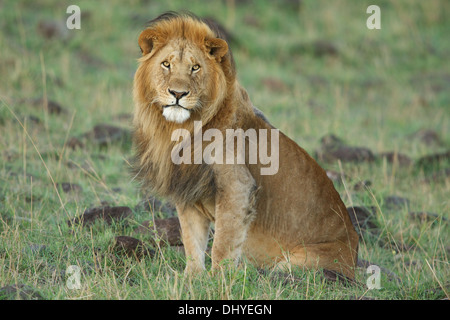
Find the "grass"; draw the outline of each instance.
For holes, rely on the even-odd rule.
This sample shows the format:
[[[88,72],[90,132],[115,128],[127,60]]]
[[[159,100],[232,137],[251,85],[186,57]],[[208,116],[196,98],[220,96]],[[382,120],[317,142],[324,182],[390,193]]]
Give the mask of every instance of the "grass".
[[[448,160],[434,167],[399,166],[380,159],[373,163],[320,163],[324,168],[345,173],[346,183],[336,186],[347,206],[375,206],[379,234],[365,233],[360,242],[359,257],[394,272],[401,281],[392,280],[384,271],[381,276],[381,290],[368,290],[365,284],[368,277],[364,268],[358,269],[357,279],[363,286],[349,287],[325,281],[320,271],[289,270],[296,281],[286,280],[269,273],[261,273],[249,264],[225,270],[222,274],[191,279],[183,277],[184,256],[173,248],[161,246],[153,259],[147,258],[137,262],[133,259],[115,257],[111,249],[114,237],[121,234],[147,239],[135,234],[135,228],[150,217],[148,212],[135,211],[126,222],[109,225],[97,223],[90,228],[69,227],[66,221],[103,202],[113,205],[134,207],[143,197],[129,173],[128,159],[132,154],[130,142],[112,143],[105,147],[87,142],[83,148],[71,149],[68,144],[71,138],[80,136],[101,122],[130,129],[132,79],[140,53],[136,40],[146,21],[167,10],[185,9],[183,1],[154,2],[138,1],[78,2],[82,12],[81,30],[61,31],[61,35],[48,39],[39,34],[38,26],[41,21],[59,21],[65,26],[67,2],[43,0],[36,4],[26,1],[3,1],[0,6],[0,287],[25,283],[47,299],[345,299],[367,297],[382,299],[448,299],[449,281],[449,178],[424,181],[449,166]],[[448,37],[450,6],[446,1],[380,1],[382,30],[367,30],[366,25],[368,1],[286,1],[274,3],[269,1],[219,1],[215,2],[189,1],[189,10],[201,16],[213,16],[232,33],[231,45],[237,65],[239,78],[252,100],[274,124],[312,154],[320,147],[320,137],[332,132],[351,145],[368,147],[375,153],[398,151],[416,160],[423,156],[448,150],[450,145],[450,68],[447,62],[450,51]],[[81,267],[81,289],[68,289],[65,271],[70,264]],[[60,115],[48,112],[30,102],[38,97],[58,102],[65,110]],[[411,136],[420,129],[432,129],[440,139],[440,144],[425,143]],[[432,212],[443,218],[427,222],[411,220],[409,211]],[[385,198],[392,195],[408,198],[411,205],[388,208]],[[57,184],[62,182],[77,183],[81,191],[66,193]],[[353,184],[370,179],[370,188],[354,192]],[[411,250],[399,250],[400,243],[412,246]],[[317,53],[317,42],[326,45]]]

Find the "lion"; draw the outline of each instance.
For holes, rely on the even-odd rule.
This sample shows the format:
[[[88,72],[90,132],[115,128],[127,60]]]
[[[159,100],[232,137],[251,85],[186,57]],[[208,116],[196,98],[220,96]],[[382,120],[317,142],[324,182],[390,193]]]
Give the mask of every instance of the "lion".
[[[136,178],[148,192],[166,199],[176,205],[186,256],[186,274],[193,275],[205,270],[205,255],[210,227],[214,223],[214,236],[211,253],[212,271],[219,270],[228,260],[236,264],[243,258],[259,267],[282,267],[294,265],[310,269],[320,268],[334,271],[354,279],[358,250],[358,237],[342,200],[324,171],[309,154],[292,140],[272,126],[260,110],[254,107],[246,91],[238,82],[235,64],[229,45],[220,29],[210,20],[204,20],[192,14],[168,12],[149,22],[148,26],[139,36],[138,43],[142,53],[134,79],[133,96],[135,106],[133,122],[134,131],[135,161],[133,168]],[[265,148],[269,150],[277,144],[278,168],[273,174],[263,174],[261,170],[268,163],[249,163],[252,154],[248,142],[244,147],[244,161],[224,162],[197,161],[174,163],[173,154],[180,139],[173,139],[174,132],[184,132],[184,142],[192,143],[199,127],[204,133],[209,129],[225,133],[231,129],[267,131],[273,139],[279,131],[278,141],[269,139]],[[192,158],[199,149],[205,151],[209,142],[204,138],[196,148],[184,149]],[[248,135],[240,136],[244,142],[250,140]],[[233,156],[238,157],[238,152],[234,151]]]

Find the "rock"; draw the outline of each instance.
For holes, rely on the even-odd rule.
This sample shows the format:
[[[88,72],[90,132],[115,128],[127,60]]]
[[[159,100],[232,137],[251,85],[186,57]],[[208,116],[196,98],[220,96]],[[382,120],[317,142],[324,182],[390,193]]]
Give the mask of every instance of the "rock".
[[[104,146],[116,142],[129,140],[131,136],[129,130],[111,125],[105,124],[100,124],[95,126],[92,130],[84,134],[82,137],[87,140],[92,142]]]
[[[345,144],[345,143],[342,139],[338,137],[333,134],[328,134],[321,138],[320,140],[322,147],[327,148],[333,148],[341,146]]]
[[[339,160],[343,162],[371,162],[375,160],[374,154],[368,148],[362,147],[347,146],[341,139],[332,134],[325,136],[321,139],[321,147],[316,153],[316,158],[321,161],[329,162],[333,162]]]
[[[132,237],[126,236],[116,236],[113,247],[113,252],[119,255],[124,255],[128,257],[134,257],[139,260],[146,256],[153,257],[155,253],[154,251],[147,248],[146,247],[143,242],[139,240]]]
[[[438,153],[425,156],[422,157],[417,160],[416,164],[420,167],[432,166],[437,165],[442,162],[449,161],[450,161],[450,150],[445,151],[447,152]]]
[[[370,187],[372,183],[368,180],[363,180],[365,181],[360,181],[356,183],[353,187],[353,190],[356,191],[361,191],[365,190],[369,187]]]
[[[47,20],[40,20],[37,26],[38,33],[46,39],[51,39],[60,40],[64,41],[70,38],[70,34],[69,30],[66,25],[65,21]]]
[[[355,207],[349,207],[348,206],[347,211],[354,226],[356,230],[360,235],[362,231],[369,230],[374,230],[378,228],[376,224],[374,222],[374,213],[366,208],[357,206],[353,206]]]
[[[41,98],[36,98],[38,99],[33,99],[28,101],[34,106],[37,107],[41,107],[45,110],[50,114],[56,114],[58,115],[63,113],[67,113],[67,111],[58,103],[52,100],[49,99],[48,98],[46,102],[45,99]]]
[[[13,285],[7,286],[0,288],[0,300],[17,300],[15,299],[22,300],[44,300],[45,298],[33,288],[23,284]]]
[[[317,40],[312,42],[302,43],[298,45],[293,48],[293,53],[302,53],[300,54],[308,53],[313,55],[317,57],[330,56],[336,56],[340,53],[338,49],[334,43],[324,40]]]
[[[178,217],[170,217],[172,218],[160,219],[155,219],[154,226],[151,220],[143,222],[141,226],[136,229],[136,232],[141,233],[149,233],[171,246],[177,246],[182,245],[181,228]]]
[[[84,143],[79,139],[75,137],[71,137],[67,142],[66,145],[73,150],[80,148],[80,149],[84,148]]]
[[[69,226],[80,224],[84,226],[92,224],[98,220],[103,220],[109,225],[114,221],[122,220],[132,216],[132,210],[128,207],[124,206],[114,207],[105,206],[103,207],[97,207],[85,210],[83,214],[71,220],[69,219],[67,222]]]
[[[58,183],[57,186],[63,190],[63,192],[67,193],[76,192],[80,192],[82,191],[82,187],[79,185],[74,183],[70,183],[64,182],[62,183]]]
[[[392,209],[398,209],[406,207],[408,207],[410,202],[409,199],[392,195],[394,196],[388,196],[384,198],[384,205],[389,208]]]
[[[386,158],[387,162],[392,164],[396,164],[397,162],[400,166],[404,166],[404,167],[412,165],[413,161],[407,156],[403,154],[395,152],[383,152],[385,153],[381,153],[380,156],[382,158]]]
[[[321,155],[321,160],[328,162],[339,160],[343,162],[371,162],[375,160],[373,153],[367,148],[361,147],[356,147],[342,146],[332,150],[328,150]]]

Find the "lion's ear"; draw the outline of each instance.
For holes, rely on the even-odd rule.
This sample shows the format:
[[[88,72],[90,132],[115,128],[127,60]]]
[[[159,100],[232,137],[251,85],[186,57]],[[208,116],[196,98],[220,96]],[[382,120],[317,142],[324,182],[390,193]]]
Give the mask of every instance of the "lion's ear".
[[[138,43],[143,55],[145,55],[151,52],[155,44],[155,40],[157,39],[156,34],[154,30],[148,29],[142,32],[139,37],[138,42]]]
[[[209,39],[205,41],[205,44],[207,52],[215,58],[218,62],[221,62],[221,60],[225,55],[228,51],[228,45],[226,41],[222,39],[218,38],[213,38],[215,39]]]

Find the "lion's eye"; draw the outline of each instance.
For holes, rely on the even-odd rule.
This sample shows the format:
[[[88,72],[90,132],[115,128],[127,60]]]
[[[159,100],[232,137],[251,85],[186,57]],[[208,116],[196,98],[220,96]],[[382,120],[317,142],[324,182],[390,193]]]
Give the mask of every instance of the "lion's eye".
[[[196,64],[197,65],[192,66],[192,71],[198,71],[200,69],[200,65]]]
[[[166,68],[168,68],[166,69],[170,68],[170,63],[168,61],[164,61],[164,63],[163,61],[161,65]]]

